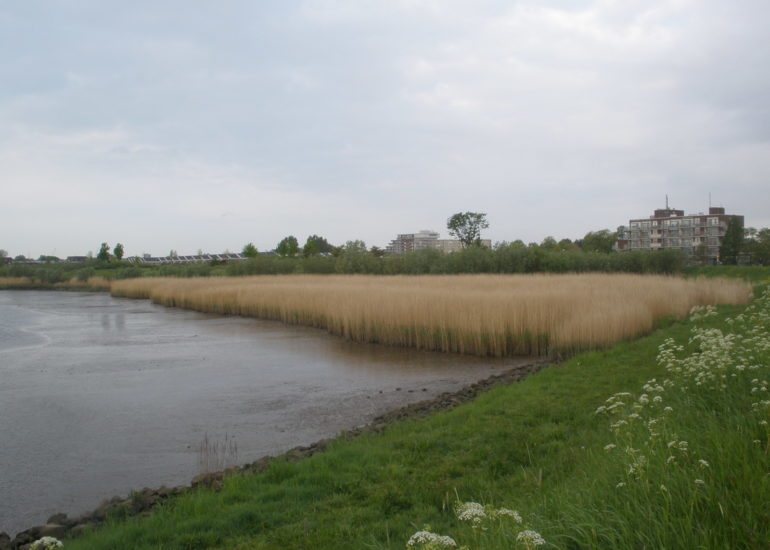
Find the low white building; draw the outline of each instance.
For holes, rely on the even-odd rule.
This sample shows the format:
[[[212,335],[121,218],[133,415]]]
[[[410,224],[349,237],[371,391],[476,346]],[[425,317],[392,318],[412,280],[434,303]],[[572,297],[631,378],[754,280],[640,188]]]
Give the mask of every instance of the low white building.
[[[386,252],[393,254],[402,254],[423,249],[436,249],[446,253],[461,251],[463,247],[462,242],[456,239],[439,239],[439,233],[431,230],[421,230],[419,233],[399,234],[396,239],[392,240],[386,248]],[[491,249],[491,240],[487,239],[481,239],[481,245]]]

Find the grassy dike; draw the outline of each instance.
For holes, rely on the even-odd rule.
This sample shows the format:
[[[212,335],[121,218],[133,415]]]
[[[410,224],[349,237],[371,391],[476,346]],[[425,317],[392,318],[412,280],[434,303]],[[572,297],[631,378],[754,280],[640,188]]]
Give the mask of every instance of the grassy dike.
[[[329,450],[298,462],[275,462],[264,474],[229,477],[222,491],[198,490],[173,500],[146,519],[114,520],[97,532],[65,543],[66,549],[167,549],[404,548],[411,535],[425,526],[472,549],[533,548],[515,537],[524,527],[538,531],[546,541],[545,548],[768,548],[770,537],[770,461],[768,451],[768,407],[751,405],[769,399],[766,388],[770,373],[770,296],[749,306],[721,307],[681,322],[669,322],[645,338],[618,344],[606,351],[583,353],[513,385],[495,388],[471,403],[426,419],[396,423],[383,432],[333,444]],[[485,531],[458,520],[454,510],[458,501],[470,501],[517,510],[524,523],[486,517]],[[697,357],[715,366],[716,380],[702,377],[697,385],[691,367]],[[741,339],[713,340],[714,329],[742,334]],[[731,370],[719,371],[719,363],[733,362]],[[671,375],[679,367],[685,374]]]

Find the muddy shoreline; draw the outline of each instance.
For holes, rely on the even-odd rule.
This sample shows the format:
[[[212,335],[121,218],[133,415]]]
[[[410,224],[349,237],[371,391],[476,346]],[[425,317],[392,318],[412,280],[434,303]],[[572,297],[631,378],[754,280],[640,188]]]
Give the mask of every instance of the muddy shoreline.
[[[64,513],[58,513],[51,516],[45,524],[29,528],[17,534],[13,539],[6,533],[0,533],[0,550],[24,550],[33,542],[43,536],[51,536],[59,538],[71,538],[98,527],[109,517],[149,516],[155,507],[168,499],[199,487],[218,489],[222,487],[225,476],[237,473],[251,474],[265,471],[272,462],[279,460],[296,461],[313,455],[326,449],[332,441],[341,439],[346,440],[353,439],[362,435],[382,432],[391,424],[399,421],[423,418],[435,413],[452,409],[460,405],[471,401],[481,394],[499,385],[508,385],[519,381],[553,363],[543,360],[517,366],[464,387],[456,391],[443,393],[434,398],[401,407],[378,416],[369,424],[342,431],[334,438],[321,439],[307,446],[297,446],[284,453],[274,456],[269,455],[247,464],[219,472],[201,474],[193,478],[189,486],[163,487],[155,489],[145,488],[126,497],[117,496],[103,501],[95,510],[70,518]]]

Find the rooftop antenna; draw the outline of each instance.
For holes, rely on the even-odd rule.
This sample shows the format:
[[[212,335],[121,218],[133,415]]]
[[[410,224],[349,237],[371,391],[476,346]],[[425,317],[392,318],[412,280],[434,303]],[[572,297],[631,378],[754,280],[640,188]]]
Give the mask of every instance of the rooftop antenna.
[[[709,192],[709,208],[713,207],[712,206],[712,199],[711,192]]]
[[[666,210],[670,209],[669,208],[668,197],[667,193],[665,196],[666,200]]]

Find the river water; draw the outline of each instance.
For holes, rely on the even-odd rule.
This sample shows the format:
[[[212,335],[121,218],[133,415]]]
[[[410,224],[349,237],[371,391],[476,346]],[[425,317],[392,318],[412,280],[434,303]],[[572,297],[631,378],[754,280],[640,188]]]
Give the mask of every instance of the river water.
[[[96,507],[102,499],[143,488],[186,484],[200,472],[200,445],[206,436],[211,443],[236,439],[238,463],[250,462],[266,454],[276,454],[369,422],[374,416],[406,404],[426,399],[500,372],[516,364],[513,360],[484,359],[350,343],[317,330],[252,319],[213,316],[158,306],[143,300],[116,299],[106,294],[33,291],[0,291],[0,530],[11,534],[44,522],[51,514],[63,511],[73,516]]]

